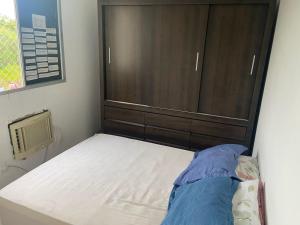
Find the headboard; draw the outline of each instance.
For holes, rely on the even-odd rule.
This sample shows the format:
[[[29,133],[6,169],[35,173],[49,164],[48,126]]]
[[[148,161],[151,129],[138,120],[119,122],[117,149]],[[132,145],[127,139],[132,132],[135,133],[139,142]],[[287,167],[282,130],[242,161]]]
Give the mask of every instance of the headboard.
[[[120,135],[191,150],[226,143],[236,143],[243,144],[251,148],[253,141],[260,99],[263,89],[263,85],[273,33],[276,15],[276,0],[270,0],[159,0],[99,0],[100,65],[101,67],[101,110],[102,132]]]

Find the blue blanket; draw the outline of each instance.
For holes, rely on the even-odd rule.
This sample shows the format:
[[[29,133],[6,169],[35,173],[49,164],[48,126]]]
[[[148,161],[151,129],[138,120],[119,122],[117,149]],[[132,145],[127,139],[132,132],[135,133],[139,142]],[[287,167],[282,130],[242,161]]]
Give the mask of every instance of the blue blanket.
[[[194,158],[190,164],[181,174],[175,181],[174,185],[179,186],[187,183],[191,183],[204,178],[209,177],[231,177],[239,179],[235,172],[236,167],[238,163],[238,157],[248,149],[244,146],[235,144],[224,144],[226,145],[221,145],[210,148],[196,153]]]
[[[191,183],[185,184],[181,186],[174,188],[170,198],[169,210],[167,215],[161,225],[233,225],[232,206],[232,198],[237,189],[239,181],[228,177],[210,177]]]

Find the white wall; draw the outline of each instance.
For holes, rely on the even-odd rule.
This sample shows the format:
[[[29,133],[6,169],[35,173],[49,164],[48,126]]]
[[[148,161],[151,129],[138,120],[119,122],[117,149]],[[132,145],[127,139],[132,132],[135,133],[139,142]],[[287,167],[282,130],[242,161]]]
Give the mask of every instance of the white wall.
[[[61,0],[62,4],[62,17],[64,41],[64,48],[67,82],[55,85],[23,91],[11,94],[0,96],[0,188],[22,175],[24,171],[13,168],[9,168],[5,169],[5,164],[14,164],[19,165],[29,170],[39,165],[43,160],[44,152],[38,153],[26,160],[21,162],[12,160],[12,150],[10,144],[7,126],[12,120],[30,113],[41,111],[43,109],[48,109],[52,112],[53,122],[55,129],[56,142],[49,149],[49,159],[70,147],[92,135],[96,132],[99,126],[99,89],[98,46],[97,23],[97,0]]]
[[[285,225],[300,224],[300,215],[299,211],[300,197],[300,147],[299,143],[300,139],[300,0],[282,0],[281,2],[274,42],[262,105],[255,145],[255,150],[258,151],[262,176],[266,184],[266,194],[268,219],[269,225]]]

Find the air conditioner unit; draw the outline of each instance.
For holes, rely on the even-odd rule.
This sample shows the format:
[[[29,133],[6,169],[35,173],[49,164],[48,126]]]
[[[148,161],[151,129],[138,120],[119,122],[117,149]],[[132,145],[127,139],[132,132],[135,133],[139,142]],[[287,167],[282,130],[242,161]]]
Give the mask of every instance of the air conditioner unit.
[[[14,156],[15,159],[22,159],[27,158],[31,154],[37,151],[44,149],[53,142],[54,138],[53,138],[51,122],[51,114],[48,110],[38,114],[32,115],[22,119],[9,124],[9,129]]]

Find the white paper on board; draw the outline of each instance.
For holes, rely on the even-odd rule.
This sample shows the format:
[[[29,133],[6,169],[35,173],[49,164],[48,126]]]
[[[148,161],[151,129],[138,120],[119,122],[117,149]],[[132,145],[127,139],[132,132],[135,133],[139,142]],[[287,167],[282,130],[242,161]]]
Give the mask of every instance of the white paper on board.
[[[37,66],[35,65],[31,65],[33,66],[26,66],[26,70],[36,70],[37,68]]]
[[[38,29],[46,29],[46,17],[41,15],[32,14],[32,20],[33,28]]]
[[[54,49],[55,50],[48,50],[48,54],[51,55],[57,55],[58,54],[58,50]]]
[[[30,38],[34,38],[34,35],[29,33],[22,33],[21,35],[23,39]]]
[[[30,71],[25,71],[26,76],[32,76],[37,75],[37,70],[28,70]]]
[[[59,71],[56,71],[47,73],[39,74],[39,78],[45,78],[55,76],[59,76],[60,75]]]
[[[52,76],[56,76],[60,75],[59,71],[53,71],[55,72],[50,72],[51,77]]]
[[[35,45],[24,45],[22,46],[23,50],[35,50]]]
[[[47,28],[46,31],[48,34],[56,34],[56,28]]]
[[[47,42],[47,47],[50,48],[57,48],[57,43],[53,43],[49,42],[48,44]]]
[[[21,27],[21,32],[24,33],[33,33],[33,29],[31,28]]]
[[[57,65],[49,65],[49,71],[55,71],[59,70],[59,66]]]
[[[38,68],[44,67],[48,67],[48,62],[39,62],[41,63],[37,63]]]
[[[48,61],[48,57],[36,57],[36,61],[39,62],[47,62]]]
[[[47,45],[45,44],[36,44],[35,48],[36,47],[38,49],[46,49],[47,47]]]
[[[34,31],[34,35],[37,36],[46,37],[46,32],[40,31]]]
[[[31,57],[36,56],[36,55],[35,51],[24,51],[23,54],[24,57]]]
[[[50,77],[50,74],[48,73],[41,73],[43,74],[39,74],[39,78],[45,78]]]
[[[29,81],[38,79],[38,76],[36,75],[32,76],[26,76],[26,80]]]
[[[36,49],[36,55],[47,55],[48,54],[47,49]]]
[[[47,73],[49,71],[48,68],[39,68],[38,71],[39,75],[41,73]]]
[[[47,41],[52,42],[56,42],[57,40],[56,36],[47,36]]]
[[[23,43],[21,44],[34,44],[35,42],[35,40],[30,38],[22,38],[21,42]]]
[[[36,59],[35,58],[31,58],[29,59],[25,59],[25,63],[28,64],[36,63]]]
[[[35,41],[39,43],[46,43],[47,42],[46,38],[40,37],[35,37]]]
[[[48,63],[58,63],[58,57],[48,57]]]

